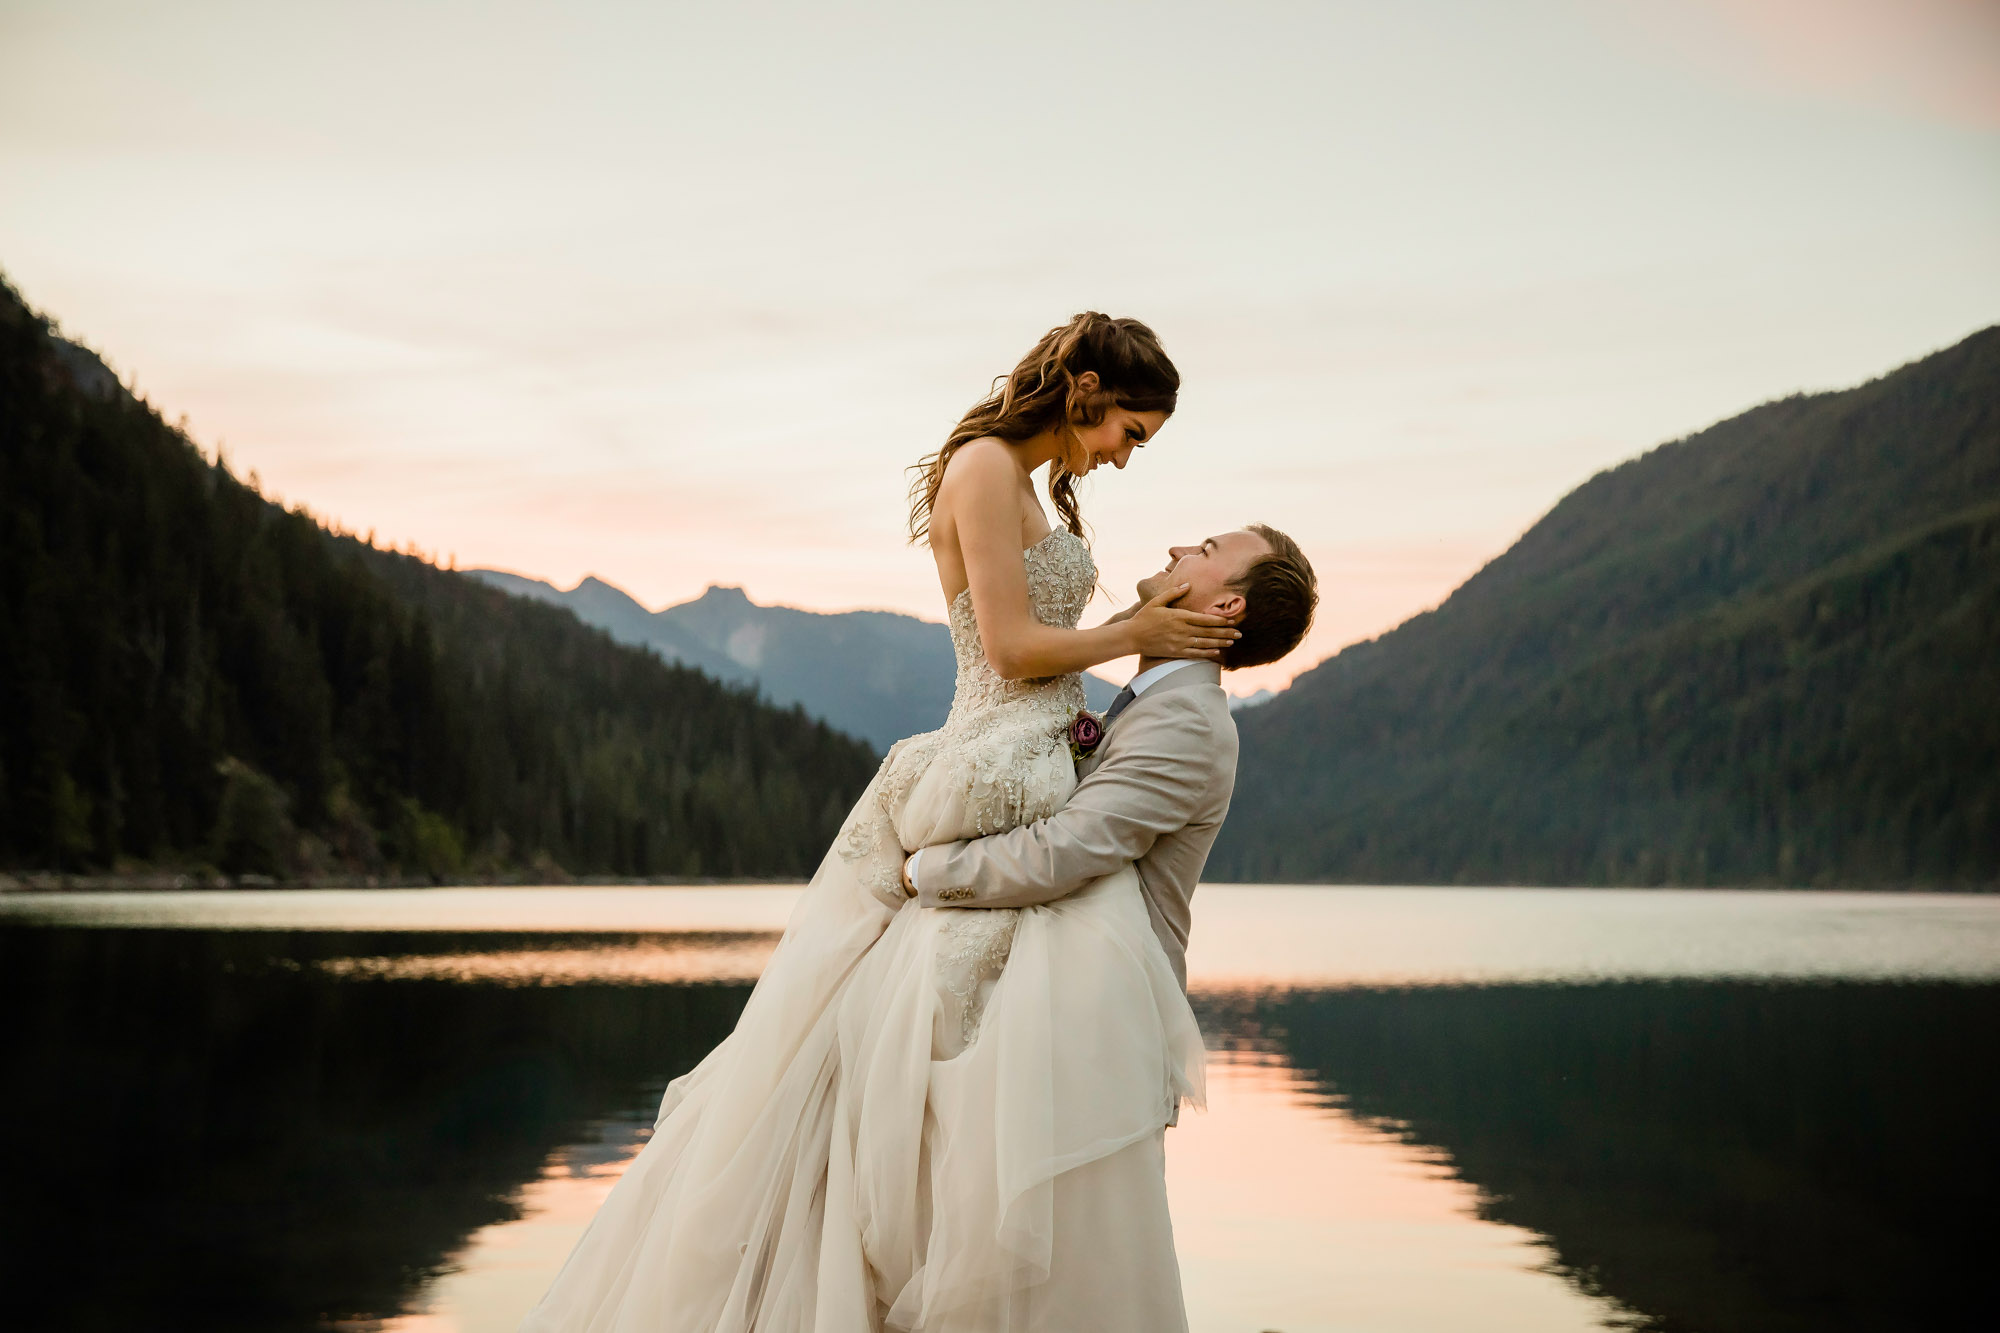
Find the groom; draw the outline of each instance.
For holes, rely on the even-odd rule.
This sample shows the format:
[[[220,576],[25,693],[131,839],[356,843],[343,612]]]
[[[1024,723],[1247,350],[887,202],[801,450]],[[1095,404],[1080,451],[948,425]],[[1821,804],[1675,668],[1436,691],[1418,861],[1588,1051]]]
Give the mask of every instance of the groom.
[[[1314,573],[1294,540],[1270,527],[1255,525],[1170,550],[1168,566],[1136,585],[1142,602],[1179,583],[1190,586],[1173,605],[1226,617],[1242,632],[1219,661],[1142,658],[1138,672],[1105,713],[1103,739],[1079,764],[1079,784],[1063,809],[1044,820],[992,836],[922,848],[904,863],[904,888],[926,907],[1013,908],[1053,902],[1128,864],[1135,864],[1152,925],[1184,990],[1191,896],[1229,806],[1239,746],[1219,671],[1275,662],[1298,645],[1309,626],[1318,597]]]

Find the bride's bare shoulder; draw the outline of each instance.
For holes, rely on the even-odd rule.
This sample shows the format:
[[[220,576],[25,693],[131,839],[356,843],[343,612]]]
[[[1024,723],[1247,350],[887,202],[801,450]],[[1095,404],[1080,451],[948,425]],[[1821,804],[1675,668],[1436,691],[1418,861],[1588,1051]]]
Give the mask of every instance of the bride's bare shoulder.
[[[939,502],[955,507],[967,503],[985,506],[1002,504],[1016,508],[1023,475],[1013,452],[1005,442],[995,437],[983,437],[966,443],[953,454],[939,484]]]

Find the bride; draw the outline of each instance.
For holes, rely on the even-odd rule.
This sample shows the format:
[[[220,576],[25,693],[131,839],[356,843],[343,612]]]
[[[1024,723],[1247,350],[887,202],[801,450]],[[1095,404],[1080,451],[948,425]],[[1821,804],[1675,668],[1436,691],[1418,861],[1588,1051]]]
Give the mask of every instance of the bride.
[[[524,1333],[873,1333],[884,1328],[939,1333],[1185,1329],[1157,1136],[1183,1099],[1201,1101],[1203,1053],[1193,1016],[1155,935],[1129,868],[1049,906],[1009,910],[926,909],[904,898],[900,867],[910,850],[1015,827],[1054,814],[1075,786],[1068,728],[1084,702],[1079,671],[1124,656],[1214,657],[1237,635],[1222,619],[1170,607],[1176,587],[1089,630],[1076,627],[1098,581],[1078,516],[1074,482],[1104,462],[1122,470],[1172,415],[1180,377],[1146,325],[1087,312],[1048,334],[913,472],[911,530],[935,555],[957,659],[956,697],[944,727],[894,745],[804,894],[732,1034],[666,1092],[655,1129],[523,1326]],[[1043,513],[1032,477],[1045,464],[1058,528]]]

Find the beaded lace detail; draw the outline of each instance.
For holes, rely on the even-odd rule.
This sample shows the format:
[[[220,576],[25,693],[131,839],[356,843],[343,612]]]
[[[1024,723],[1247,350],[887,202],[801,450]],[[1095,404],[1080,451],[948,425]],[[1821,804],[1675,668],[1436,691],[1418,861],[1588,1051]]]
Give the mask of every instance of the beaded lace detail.
[[[935,964],[937,983],[944,1009],[942,1031],[934,1033],[933,1058],[952,1058],[975,1040],[987,996],[1009,958],[1019,916],[1017,909],[943,909],[946,913],[937,942]]]
[[[1065,722],[1085,703],[1080,678],[1075,674],[1024,680],[1006,680],[986,661],[968,587],[953,600],[949,612],[949,625],[957,662],[957,687],[945,731],[970,723],[983,713],[1015,701],[1046,702],[1049,706],[1066,709]],[[1030,602],[1038,620],[1044,624],[1074,630],[1095,586],[1097,570],[1084,543],[1064,529],[1057,529],[1024,553]]]
[[[837,847],[863,882],[891,899],[900,894],[901,861],[907,853],[896,834],[896,820],[916,783],[935,765],[944,765],[964,796],[964,826],[948,836],[969,837],[1004,831],[1053,814],[1071,785],[1050,780],[1051,769],[1069,780],[1068,727],[1086,700],[1076,673],[1026,680],[1006,680],[987,662],[968,589],[953,600],[947,616],[958,668],[954,701],[943,729],[902,740],[891,750]],[[986,994],[1007,959],[1018,912],[1007,909],[943,909],[936,955],[939,989],[947,1010],[957,1010],[958,1048],[975,1038]],[[1097,569],[1083,540],[1058,528],[1023,553],[1031,609],[1043,625],[1075,629],[1096,585]]]

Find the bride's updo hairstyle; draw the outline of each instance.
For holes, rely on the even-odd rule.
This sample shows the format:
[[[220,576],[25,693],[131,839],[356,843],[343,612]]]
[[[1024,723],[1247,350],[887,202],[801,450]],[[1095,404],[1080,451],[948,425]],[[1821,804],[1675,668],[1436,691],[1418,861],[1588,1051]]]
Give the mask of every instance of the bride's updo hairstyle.
[[[1068,436],[1069,447],[1051,466],[1047,492],[1063,524],[1080,538],[1084,532],[1075,497],[1075,480],[1088,464],[1074,428],[1097,426],[1113,405],[1135,412],[1174,412],[1180,378],[1153,331],[1141,322],[1087,311],[1044,335],[1007,377],[996,379],[993,391],[966,413],[941,447],[912,467],[910,541],[921,542],[929,536],[931,511],[950,459],[966,442],[990,436],[1016,443],[1055,427]],[[1080,390],[1077,379],[1093,370],[1099,379],[1096,393]]]

